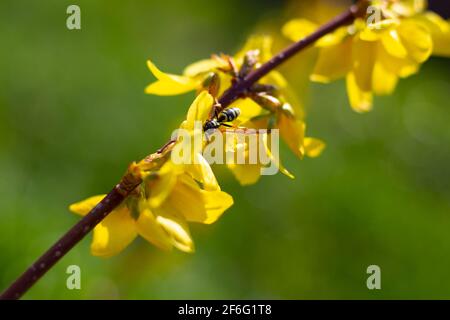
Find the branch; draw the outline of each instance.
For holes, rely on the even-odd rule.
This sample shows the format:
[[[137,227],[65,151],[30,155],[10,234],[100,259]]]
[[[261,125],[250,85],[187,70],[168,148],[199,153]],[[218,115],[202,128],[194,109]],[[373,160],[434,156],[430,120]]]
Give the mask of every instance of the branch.
[[[122,203],[135,188],[141,184],[142,179],[128,171],[121,180],[105,197],[101,202],[97,205],[62,237],[36,261],[7,289],[0,296],[0,300],[13,299],[19,299],[29,289],[66,254],[112,211]],[[224,109],[242,95],[246,90],[263,77],[281,64],[325,35],[328,34],[341,27],[352,23],[362,12],[365,9],[363,5],[353,5],[346,11],[318,29],[310,35],[286,48],[260,67],[247,75],[245,78],[237,82],[231,87],[220,97],[219,102]],[[162,154],[172,145],[174,141],[170,140],[163,147],[159,149],[155,155]],[[148,162],[152,160],[150,156],[143,160]]]

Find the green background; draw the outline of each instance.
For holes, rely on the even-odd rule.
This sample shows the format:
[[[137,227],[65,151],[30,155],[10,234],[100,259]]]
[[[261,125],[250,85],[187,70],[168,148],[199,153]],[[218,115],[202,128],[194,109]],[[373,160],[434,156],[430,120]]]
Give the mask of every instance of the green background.
[[[225,169],[216,170],[224,189],[235,197],[235,205],[213,226],[193,225],[192,230],[197,252],[191,256],[177,251],[162,253],[140,238],[120,255],[109,259],[96,258],[89,254],[90,235],[55,266],[24,298],[31,299],[120,299],[275,298],[302,299],[369,298],[450,298],[450,164],[449,60],[433,58],[423,66],[420,74],[402,81],[394,95],[377,99],[374,111],[363,115],[354,113],[348,105],[343,81],[326,86],[310,84],[305,88],[305,65],[311,65],[310,53],[285,66],[289,77],[304,101],[308,114],[309,134],[327,141],[327,148],[320,158],[300,161],[284,151],[284,164],[298,177],[293,181],[282,175],[265,177],[256,185],[242,188]],[[145,95],[143,89],[153,78],[144,64],[149,56],[164,70],[177,73],[186,65],[215,52],[235,52],[255,28],[275,32],[294,13],[288,12],[286,3],[277,1],[181,1],[75,1],[81,8],[82,30],[69,31],[65,25],[67,7],[72,1],[23,1],[1,0],[0,8],[0,289],[4,288],[79,218],[68,212],[68,205],[89,196],[107,192],[117,181],[129,163],[157,150],[183,118],[194,94],[166,98]],[[371,291],[366,288],[366,268],[372,264],[380,265],[382,273],[382,289]],[[81,290],[66,290],[66,268],[72,264],[80,265],[82,274]]]

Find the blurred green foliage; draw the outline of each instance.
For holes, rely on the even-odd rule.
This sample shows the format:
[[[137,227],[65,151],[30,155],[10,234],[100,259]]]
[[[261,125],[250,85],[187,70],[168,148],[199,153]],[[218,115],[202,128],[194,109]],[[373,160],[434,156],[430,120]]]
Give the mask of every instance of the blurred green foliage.
[[[377,99],[374,111],[360,116],[349,109],[342,81],[328,86],[311,85],[306,103],[310,135],[324,139],[329,146],[320,158],[298,161],[286,151],[284,162],[298,177],[292,181],[281,175],[266,177],[257,185],[242,188],[222,167],[216,170],[224,189],[235,197],[235,205],[213,226],[192,226],[197,252],[193,255],[161,252],[140,239],[118,256],[103,260],[89,255],[89,236],[57,264],[25,297],[29,299],[85,299],[123,298],[127,299],[268,298],[310,299],[317,298],[450,298],[450,164],[449,60],[433,59],[424,65],[420,74],[402,81],[395,95]],[[174,1],[75,1],[81,7],[82,31],[70,31],[65,28],[66,8],[72,1],[21,1],[3,0],[0,4],[0,189],[0,288],[4,288],[79,218],[67,211],[67,205],[91,195],[107,192],[117,181],[130,161],[141,158],[159,147],[183,118],[193,94],[165,98],[144,95],[143,88],[153,79],[144,64],[149,56],[165,71],[180,72],[185,65],[216,52],[234,52],[256,25],[280,25],[284,17],[282,3],[275,1]],[[380,265],[382,272],[382,291],[371,291],[366,288],[366,267],[372,264]],[[82,290],[67,291],[65,269],[72,264],[80,265],[82,272]],[[300,90],[305,76],[295,75],[295,62],[288,62],[289,74]]]

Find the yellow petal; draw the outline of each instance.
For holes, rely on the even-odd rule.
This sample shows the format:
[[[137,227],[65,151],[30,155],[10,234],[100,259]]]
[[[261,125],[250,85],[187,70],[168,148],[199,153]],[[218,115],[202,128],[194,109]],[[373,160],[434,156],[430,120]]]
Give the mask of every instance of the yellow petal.
[[[199,152],[194,155],[195,159],[193,164],[185,164],[186,171],[196,180],[202,184],[204,189],[211,191],[220,189],[219,185],[215,176],[209,164],[206,160]]]
[[[219,67],[220,67],[220,65],[216,59],[204,59],[191,64],[186,67],[183,72],[183,75],[188,77],[191,78],[198,76],[200,74],[212,71]]]
[[[84,216],[90,212],[105,196],[105,194],[101,195],[99,195],[91,197],[82,201],[75,203],[69,206],[69,210],[73,212],[82,216]]]
[[[236,120],[236,124],[239,125],[244,125],[246,122],[259,115],[263,112],[263,109],[255,102],[251,99],[250,98],[246,98],[244,99],[240,99],[233,104],[232,107],[236,107],[240,109],[240,114],[238,118]]]
[[[391,73],[403,78],[407,77],[417,72],[419,67],[418,63],[414,62],[413,60],[408,57],[402,58],[398,58],[392,55],[387,52],[384,45],[379,45],[377,52],[377,63],[380,63],[387,72]]]
[[[295,119],[296,118],[289,117],[281,113],[278,120],[278,127],[280,131],[280,135],[289,147],[294,154],[301,158],[303,157],[303,142],[305,126],[303,122]]]
[[[189,176],[182,176],[178,182],[176,187],[168,200],[161,208],[166,213],[184,219],[191,222],[210,224],[216,221],[223,213],[227,209],[233,204],[233,200],[231,196],[226,193],[219,190],[211,191],[202,190]]]
[[[425,0],[403,0],[399,1],[392,1],[392,3],[390,9],[392,9],[396,14],[407,17],[412,16],[425,10],[427,6],[427,1]]]
[[[155,180],[150,182],[150,196],[148,200],[149,205],[153,208],[161,205],[167,198],[172,191],[174,187],[178,177],[179,173],[175,168],[176,167],[171,161],[167,161],[158,172]]]
[[[250,185],[256,183],[259,179],[261,175],[261,165],[255,164],[227,164],[227,166],[241,185]]]
[[[364,91],[371,91],[372,87],[372,76],[375,60],[377,49],[377,42],[366,41],[356,38],[353,43],[353,73],[354,79],[360,89]]]
[[[176,186],[167,202],[164,205],[164,210],[174,216],[186,218],[194,216],[198,218],[196,219],[202,221],[207,218],[207,214],[203,197],[200,186],[189,176],[185,174],[179,177]]]
[[[283,26],[282,31],[283,35],[293,41],[298,41],[305,38],[318,29],[318,25],[306,19],[295,19],[288,22]],[[315,45],[320,47],[327,46],[331,46],[341,42],[346,33],[345,29],[341,28],[334,32],[326,35],[317,41]]]
[[[117,254],[127,247],[135,238],[137,234],[136,231],[135,221],[132,217],[129,210],[126,206],[122,206],[112,212],[100,223],[94,228],[93,239],[91,245],[91,252],[94,256],[109,257]]]
[[[430,30],[433,43],[433,55],[443,56],[446,57],[450,57],[450,23],[439,16],[439,15],[430,11],[418,17]]]
[[[325,47],[320,49],[318,58],[313,72],[310,77],[311,81],[323,83],[327,83],[343,77],[352,69],[352,40],[349,38],[343,42],[333,46]]]
[[[263,147],[264,147],[267,154],[272,163],[276,166],[281,173],[292,179],[295,179],[294,175],[289,172],[282,164],[279,155],[274,155],[268,142],[269,140],[270,134],[264,134],[262,137]],[[303,149],[301,152],[303,153]]]
[[[358,34],[360,40],[371,42],[379,40],[380,36],[380,34],[375,31],[377,29],[372,30],[371,28],[364,27]]]
[[[401,40],[399,34],[398,36],[397,30],[392,30],[388,32],[387,32],[382,35],[381,40],[385,50],[391,55],[398,58],[406,58],[408,54],[408,53]]]
[[[381,33],[390,32],[388,31],[392,30],[400,24],[400,20],[398,19],[383,19],[383,20],[376,22],[367,24],[367,28],[368,28],[372,31],[378,34]]]
[[[281,73],[276,70],[273,70],[266,76],[261,79],[260,82],[261,83],[271,84],[276,86],[277,88],[282,89],[283,89],[288,86],[288,82],[287,81]]]
[[[308,20],[304,19],[295,19],[288,22],[282,27],[282,31],[283,35],[293,41],[298,41],[306,37],[315,31],[318,27],[318,25]]]
[[[355,77],[353,73],[348,73],[346,82],[347,86],[347,91],[350,104],[353,109],[357,112],[366,112],[371,110],[373,101],[372,93],[369,91],[365,91],[360,88],[356,82]]]
[[[149,208],[142,207],[139,217],[136,223],[137,232],[145,239],[157,247],[164,250],[170,250],[172,247],[172,239],[157,221],[155,216]]]
[[[172,239],[173,245],[178,249],[185,252],[190,253],[195,252],[194,244],[192,240],[190,235],[189,228],[186,222],[180,219],[173,217],[159,215],[155,218],[158,223],[166,232]]]
[[[431,54],[433,50],[433,44],[430,31],[423,24],[416,23],[413,18],[411,21],[403,21],[397,29],[400,38],[410,57],[415,61],[419,63],[422,63],[428,59]]]
[[[164,95],[175,95],[185,93],[191,91],[195,89],[200,85],[200,81],[185,76],[181,76],[169,74],[167,74],[161,71],[148,59],[147,64],[153,75],[159,80],[151,84],[146,87],[145,91],[147,94]]]
[[[373,90],[375,94],[380,95],[387,95],[392,94],[398,82],[398,76],[394,73],[392,73],[385,69],[382,63],[378,61],[379,62],[375,63],[373,74]]]
[[[186,217],[189,221],[205,223],[206,224],[211,224],[218,220],[223,213],[230,207],[234,204],[233,199],[229,194],[222,191],[202,191],[203,197],[205,202],[205,206],[207,215],[206,219],[198,220],[191,217]]]
[[[321,154],[325,147],[325,143],[322,140],[314,138],[309,137],[305,137],[304,140],[304,145],[305,153],[307,156],[312,158],[317,157]]]
[[[194,181],[192,177],[186,174],[183,174],[178,177],[176,185],[173,190],[166,202],[163,204],[165,212],[180,218],[185,216],[186,212],[193,212],[197,215],[202,216],[202,220],[206,218],[206,211],[204,207],[204,203],[202,195],[200,186]]]
[[[202,91],[196,98],[189,108],[184,128],[188,130],[193,130],[196,121],[200,121],[202,123],[207,120],[210,114],[214,99],[207,91]]]

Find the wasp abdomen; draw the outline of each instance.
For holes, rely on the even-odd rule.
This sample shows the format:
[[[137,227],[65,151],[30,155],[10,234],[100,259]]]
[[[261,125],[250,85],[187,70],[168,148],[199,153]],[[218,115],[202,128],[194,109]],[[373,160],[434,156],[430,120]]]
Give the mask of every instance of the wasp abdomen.
[[[217,120],[213,119],[214,120],[210,120],[205,123],[203,128],[205,132],[206,131],[216,129],[220,127],[221,123]]]
[[[219,122],[230,122],[236,119],[240,114],[240,109],[238,108],[231,108],[223,111],[219,114],[218,119]]]

